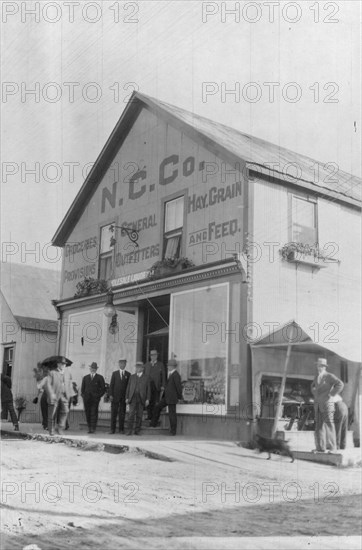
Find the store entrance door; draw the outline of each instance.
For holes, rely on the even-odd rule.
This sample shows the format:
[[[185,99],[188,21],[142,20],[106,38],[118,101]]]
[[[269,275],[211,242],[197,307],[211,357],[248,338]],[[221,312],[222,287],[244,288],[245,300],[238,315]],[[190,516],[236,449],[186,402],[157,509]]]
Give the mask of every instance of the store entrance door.
[[[152,349],[156,349],[158,353],[158,360],[162,362],[166,367],[168,358],[169,324],[170,300],[170,295],[165,295],[149,300],[145,303],[145,336],[142,356],[144,362],[148,362],[150,358],[149,354]],[[167,377],[167,369],[165,368],[165,373]]]
[[[151,350],[156,349],[158,352],[158,360],[162,362],[166,367],[168,358],[168,328],[167,333],[163,334],[157,334],[158,331],[154,334],[147,335],[147,360],[149,360],[149,354]]]

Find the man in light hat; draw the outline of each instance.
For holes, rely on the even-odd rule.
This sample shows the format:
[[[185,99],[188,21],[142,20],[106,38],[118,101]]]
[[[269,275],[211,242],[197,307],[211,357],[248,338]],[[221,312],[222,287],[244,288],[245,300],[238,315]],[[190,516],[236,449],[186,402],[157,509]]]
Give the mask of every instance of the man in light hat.
[[[318,374],[314,379],[312,383],[311,390],[314,397],[315,425],[315,441],[316,447],[315,451],[319,452],[336,451],[336,434],[334,420],[334,415],[335,405],[332,398],[343,390],[344,384],[339,378],[326,370],[328,365],[326,358],[318,358],[316,365]]]
[[[163,408],[168,407],[168,411],[170,426],[170,434],[174,436],[176,435],[177,427],[177,421],[176,406],[179,399],[182,399],[182,387],[180,375],[176,369],[177,367],[177,361],[174,359],[168,359],[168,376],[163,397],[157,405],[155,406],[153,418],[151,424],[152,427],[156,427],[162,410]]]
[[[127,358],[121,358],[118,362],[119,366],[118,370],[113,372],[111,378],[109,389],[109,393],[111,404],[111,427],[110,434],[115,434],[118,415],[119,420],[119,433],[124,434],[124,426],[126,411],[126,391],[131,374],[126,370]]]
[[[102,375],[97,373],[98,366],[96,362],[92,362],[89,368],[91,373],[83,377],[81,387],[81,395],[83,400],[86,418],[88,426],[88,433],[94,433],[96,429],[98,418],[98,411],[100,399],[105,394],[105,381]]]
[[[70,379],[65,370],[67,363],[66,359],[60,356],[57,362],[57,367],[49,372],[44,383],[43,387],[46,393],[48,405],[48,425],[49,435],[54,435],[54,431],[56,428],[57,433],[61,435],[66,427],[66,423],[69,411],[69,401],[74,395],[73,389],[70,383]],[[54,427],[57,422],[57,428]]]
[[[126,402],[129,406],[128,430],[127,435],[132,435],[133,431],[134,419],[135,421],[135,429],[134,431],[135,435],[139,435],[141,429],[143,412],[144,408],[149,405],[150,395],[150,381],[149,377],[145,375],[143,362],[136,362],[136,373],[131,375],[129,381],[126,394]]]

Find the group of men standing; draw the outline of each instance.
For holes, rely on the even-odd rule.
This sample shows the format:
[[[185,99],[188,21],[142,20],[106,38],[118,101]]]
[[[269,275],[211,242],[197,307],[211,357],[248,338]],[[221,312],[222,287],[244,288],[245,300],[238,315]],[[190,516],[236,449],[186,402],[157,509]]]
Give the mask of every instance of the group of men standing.
[[[123,357],[119,361],[119,369],[112,373],[109,389],[109,395],[111,402],[111,427],[110,434],[115,434],[118,417],[119,433],[125,433],[125,420],[127,404],[129,408],[128,425],[127,435],[139,435],[142,424],[143,412],[146,408],[150,426],[156,427],[162,410],[167,406],[169,410],[170,430],[171,435],[176,435],[177,426],[176,405],[178,401],[182,396],[181,378],[176,369],[178,363],[173,359],[168,360],[168,378],[162,362],[158,361],[158,354],[156,350],[150,350],[150,361],[145,364],[141,362],[136,362],[136,372],[132,375],[126,369],[127,360]]]
[[[158,361],[158,353],[153,349],[150,353],[150,361],[144,364],[138,361],[135,366],[136,373],[132,374],[126,370],[127,361],[124,357],[119,360],[119,369],[112,373],[109,389],[109,395],[111,403],[111,434],[115,434],[118,418],[119,433],[125,434],[125,423],[127,404],[129,408],[128,427],[127,435],[139,434],[142,426],[143,410],[147,409],[148,418],[150,426],[157,426],[162,408],[169,407],[170,431],[172,435],[176,435],[177,426],[176,405],[182,394],[181,378],[176,369],[178,363],[173,359],[168,360],[168,378],[162,362]],[[49,435],[62,434],[66,427],[66,423],[69,410],[69,402],[74,395],[71,373],[67,366],[66,358],[60,356],[55,367],[37,383],[38,389],[44,392],[47,400],[48,424]],[[81,392],[88,429],[88,433],[95,433],[98,420],[98,412],[100,400],[106,392],[106,384],[103,376],[97,373],[98,364],[93,361],[89,367],[89,373],[83,377],[81,385]]]

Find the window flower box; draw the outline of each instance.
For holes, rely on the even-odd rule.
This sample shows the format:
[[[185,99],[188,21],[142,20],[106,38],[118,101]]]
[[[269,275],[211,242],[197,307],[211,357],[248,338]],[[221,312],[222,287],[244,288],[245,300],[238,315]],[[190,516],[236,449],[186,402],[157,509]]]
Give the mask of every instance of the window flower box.
[[[327,267],[329,262],[330,263],[338,262],[338,260],[328,256],[320,250],[317,244],[312,245],[295,242],[284,244],[284,246],[280,251],[283,260],[292,263],[297,263],[311,266],[318,269]]]
[[[162,278],[174,274],[190,267],[194,267],[194,263],[187,258],[181,257],[183,258],[166,258],[157,262],[153,264],[149,272],[149,278],[153,279]]]
[[[78,298],[96,294],[101,294],[108,291],[108,285],[106,280],[102,279],[95,279],[90,277],[86,277],[76,285],[77,292],[75,293],[74,298]]]

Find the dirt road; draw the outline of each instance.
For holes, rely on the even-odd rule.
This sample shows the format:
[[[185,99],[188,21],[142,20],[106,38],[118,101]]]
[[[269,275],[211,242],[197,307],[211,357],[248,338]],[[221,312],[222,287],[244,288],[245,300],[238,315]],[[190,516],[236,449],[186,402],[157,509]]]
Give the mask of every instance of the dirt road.
[[[267,537],[266,542],[242,548],[267,548],[276,540],[280,549],[282,537],[292,537],[291,541],[310,536],[361,536],[361,468],[339,469],[327,466],[275,457],[270,461],[250,450],[236,448],[232,452],[240,455],[239,467],[218,462],[215,458],[199,459],[186,452],[181,460],[167,462],[148,458],[138,453],[111,454],[103,452],[89,452],[61,444],[24,440],[3,440],[2,445],[2,546],[4,550],[22,549],[61,550],[71,547],[79,549],[160,548],[241,548],[238,537]]]

